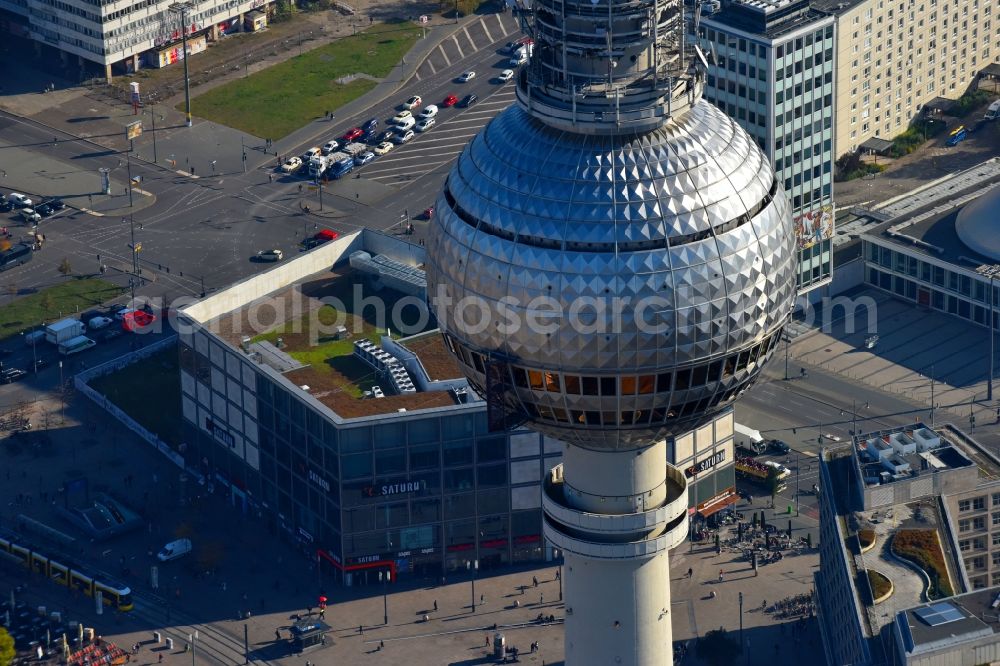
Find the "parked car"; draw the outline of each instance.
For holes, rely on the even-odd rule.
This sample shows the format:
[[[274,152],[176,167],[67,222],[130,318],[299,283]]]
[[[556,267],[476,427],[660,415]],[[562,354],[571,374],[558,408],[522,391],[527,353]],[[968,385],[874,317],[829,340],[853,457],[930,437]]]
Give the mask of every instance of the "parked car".
[[[355,165],[362,166],[370,162],[375,158],[375,154],[370,151],[366,151],[368,152],[361,153],[355,156]]]
[[[435,105],[429,105],[417,116],[422,119],[433,118],[437,115],[438,111],[438,107]]]
[[[30,207],[33,205],[33,201],[27,196],[23,194],[15,192],[12,192],[7,198],[9,202],[11,202],[15,208],[21,208]]]
[[[467,108],[473,106],[478,100],[478,96],[474,94],[468,94],[461,101],[458,106]]]
[[[50,206],[54,211],[63,210],[66,206],[62,200],[58,198],[53,198],[46,201],[45,203]]]
[[[32,208],[26,207],[21,209],[20,215],[25,222],[34,223],[39,222],[43,217]]]
[[[47,217],[55,213],[55,211],[48,203],[43,203],[34,210],[43,217]]]
[[[113,326],[101,330],[91,336],[92,338],[99,342],[107,342],[122,336],[124,332],[121,327]]]
[[[303,154],[308,157],[302,161],[307,161],[313,157],[323,154],[321,148],[317,147],[313,147],[309,149]]]
[[[404,144],[414,138],[415,134],[413,130],[408,130],[404,132],[399,134],[395,138],[395,142],[398,144]]]
[[[424,132],[429,130],[436,124],[436,120],[431,117],[422,120],[416,124],[414,129],[418,132]]]
[[[361,125],[362,129],[367,132],[370,132],[378,127],[378,120],[375,118],[371,118]]]
[[[113,319],[103,316],[98,316],[92,318],[87,321],[87,325],[90,330],[98,330],[107,327],[113,323]]]
[[[349,143],[355,140],[364,134],[364,131],[358,127],[354,127],[346,132],[341,138],[345,143]]]
[[[295,156],[288,158],[281,167],[280,170],[285,173],[295,173],[302,167],[303,163],[302,158]]]
[[[422,102],[421,96],[412,96],[403,105],[405,109],[412,110],[420,106]]]
[[[157,554],[157,559],[161,562],[167,562],[181,557],[191,552],[192,548],[192,542],[188,539],[179,539],[166,544]]]
[[[510,69],[505,69],[498,75],[497,79],[499,83],[505,83],[510,81],[514,76],[514,71]]]
[[[283,252],[279,249],[272,249],[268,250],[263,250],[258,252],[256,256],[260,261],[275,262],[280,261],[283,257]]]
[[[376,155],[384,155],[391,151],[393,144],[389,141],[384,141],[376,146],[374,150]]]
[[[338,150],[340,143],[336,140],[331,140],[322,146],[322,155],[327,155]]]
[[[373,129],[366,131],[365,134],[360,137],[359,141],[367,144],[371,144],[376,143],[379,135],[377,128],[373,128]]]
[[[462,83],[466,83],[470,81],[476,77],[476,72],[472,70],[469,70],[464,72],[459,76],[458,81]]]
[[[448,94],[441,103],[440,106],[445,107],[451,107],[457,105],[458,99],[454,94]]]
[[[391,121],[393,125],[398,125],[413,116],[412,112],[408,110],[403,110],[398,113],[393,117]]]
[[[379,144],[386,142],[391,141],[394,135],[395,135],[395,131],[391,129],[387,129],[380,133],[375,140],[374,143]]]

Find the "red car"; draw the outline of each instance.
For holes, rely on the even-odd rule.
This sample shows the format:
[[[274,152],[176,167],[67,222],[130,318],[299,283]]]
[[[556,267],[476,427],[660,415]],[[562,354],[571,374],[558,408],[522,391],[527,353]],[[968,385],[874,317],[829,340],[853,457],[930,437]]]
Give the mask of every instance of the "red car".
[[[358,138],[364,134],[363,130],[361,128],[355,127],[344,134],[342,138],[344,142],[349,142],[353,141]]]
[[[457,104],[458,98],[454,95],[450,94],[442,101],[441,106],[444,107],[452,107]]]

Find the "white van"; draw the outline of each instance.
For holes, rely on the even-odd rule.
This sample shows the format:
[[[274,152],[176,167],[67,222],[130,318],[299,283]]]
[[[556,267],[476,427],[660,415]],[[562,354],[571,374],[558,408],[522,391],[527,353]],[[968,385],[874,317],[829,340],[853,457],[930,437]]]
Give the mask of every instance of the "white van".
[[[1000,100],[996,100],[990,104],[985,114],[984,118],[987,120],[992,120],[1000,117]]]
[[[157,555],[158,560],[162,562],[168,562],[179,558],[191,552],[192,548],[192,542],[188,539],[178,539],[165,545]]]

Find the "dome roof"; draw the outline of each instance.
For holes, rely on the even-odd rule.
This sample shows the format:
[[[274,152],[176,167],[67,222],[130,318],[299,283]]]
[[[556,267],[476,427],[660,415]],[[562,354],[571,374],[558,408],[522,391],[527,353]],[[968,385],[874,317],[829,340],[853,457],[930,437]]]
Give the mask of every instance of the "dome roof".
[[[794,298],[795,250],[789,205],[765,157],[745,131],[715,107],[702,101],[681,117],[648,134],[584,135],[555,130],[514,106],[499,115],[470,142],[452,170],[437,203],[427,246],[428,288],[438,319],[473,386],[487,394],[486,361],[492,358],[505,404],[530,418],[533,428],[584,446],[620,448],[645,445],[720,409],[750,384],[774,346]]]
[[[962,208],[956,218],[956,230],[960,239],[972,250],[995,261],[1000,261],[1000,185],[998,185]]]

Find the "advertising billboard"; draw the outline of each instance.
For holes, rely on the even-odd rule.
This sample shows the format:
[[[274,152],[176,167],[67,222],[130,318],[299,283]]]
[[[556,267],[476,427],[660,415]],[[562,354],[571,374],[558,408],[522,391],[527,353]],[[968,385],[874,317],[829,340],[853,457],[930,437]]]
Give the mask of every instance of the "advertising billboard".
[[[803,213],[794,218],[794,224],[797,241],[800,249],[806,249],[821,241],[831,239],[834,232],[834,210],[832,205],[825,205],[814,210]]]

